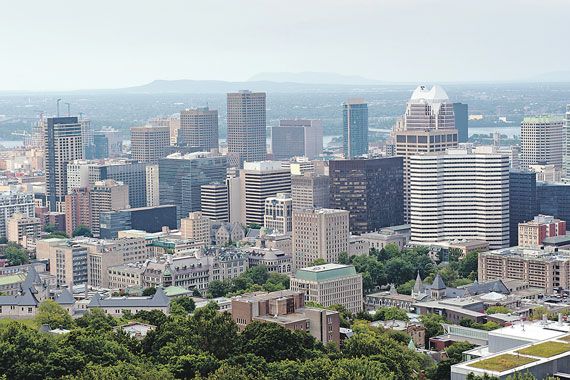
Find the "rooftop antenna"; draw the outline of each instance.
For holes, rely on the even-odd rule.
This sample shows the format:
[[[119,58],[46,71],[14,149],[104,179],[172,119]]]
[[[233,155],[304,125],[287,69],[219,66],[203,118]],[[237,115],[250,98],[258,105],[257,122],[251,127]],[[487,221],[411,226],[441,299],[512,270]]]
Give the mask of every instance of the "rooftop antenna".
[[[66,103],[68,102],[64,103],[67,105],[67,111],[69,117],[70,115],[70,103]]]
[[[57,110],[57,117],[61,116],[60,115],[59,109],[60,111],[59,105],[62,99],[60,98],[58,98],[56,102]]]

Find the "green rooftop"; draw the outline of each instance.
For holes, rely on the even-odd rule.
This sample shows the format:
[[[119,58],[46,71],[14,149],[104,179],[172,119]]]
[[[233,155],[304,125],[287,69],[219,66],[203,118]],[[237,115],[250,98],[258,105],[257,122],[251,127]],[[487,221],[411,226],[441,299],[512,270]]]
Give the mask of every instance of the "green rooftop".
[[[0,286],[4,286],[23,282],[26,278],[26,274],[22,273],[18,273],[18,274],[4,276],[0,276]]]
[[[547,358],[561,354],[565,352],[570,351],[570,344],[559,342],[551,341],[541,343],[516,351],[519,353],[524,355],[528,355],[542,357]]]
[[[563,117],[561,116],[544,115],[542,116],[526,117],[523,119],[523,123],[530,124],[537,124],[556,123],[563,122]]]
[[[164,292],[167,297],[173,297],[185,295],[187,295],[192,292],[182,287],[176,286],[170,286],[165,288],[164,287]]]
[[[539,360],[532,358],[510,354],[503,354],[498,356],[492,357],[488,359],[480,360],[467,365],[469,366],[482,369],[491,371],[502,372],[528,364]]]
[[[357,274],[354,266],[349,265],[333,264],[325,264],[321,265],[299,269],[296,273],[295,277],[301,280],[307,281],[318,282],[332,280],[345,277],[354,276]]]

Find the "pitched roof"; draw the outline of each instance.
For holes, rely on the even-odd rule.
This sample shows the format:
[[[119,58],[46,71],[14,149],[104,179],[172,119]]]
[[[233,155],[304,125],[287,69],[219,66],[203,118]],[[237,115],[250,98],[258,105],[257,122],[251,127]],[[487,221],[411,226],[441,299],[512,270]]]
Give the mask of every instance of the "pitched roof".
[[[102,308],[109,307],[115,307],[119,308],[124,307],[152,307],[161,308],[168,307],[170,302],[163,289],[159,287],[154,295],[149,297],[116,297],[102,298],[98,293],[93,296],[87,308],[102,307]]]
[[[75,304],[75,300],[73,296],[69,291],[67,288],[63,288],[61,292],[55,297],[55,302],[56,302],[61,305],[71,305]]]
[[[446,288],[446,286],[442,278],[439,273],[438,273],[434,279],[434,280],[431,287],[432,290],[442,290]]]

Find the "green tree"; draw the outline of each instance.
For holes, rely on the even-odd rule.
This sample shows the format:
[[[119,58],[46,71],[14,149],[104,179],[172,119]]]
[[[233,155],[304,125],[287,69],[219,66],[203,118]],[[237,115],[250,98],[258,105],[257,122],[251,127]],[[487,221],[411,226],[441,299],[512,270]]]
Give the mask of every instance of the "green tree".
[[[173,304],[180,305],[186,312],[187,313],[192,313],[195,309],[195,303],[193,299],[189,297],[176,297],[178,298],[174,298],[170,303],[172,307]]]
[[[501,313],[502,314],[507,314],[511,313],[511,310],[504,306],[491,306],[486,309],[486,314],[488,314],[488,315]]]
[[[327,263],[325,259],[321,258],[318,258],[314,260],[309,266],[312,266],[323,265]]]
[[[477,279],[478,261],[478,252],[468,252],[459,262],[458,271],[459,277],[469,278],[473,280]]]
[[[136,320],[153,325],[157,326],[161,325],[167,321],[167,317],[162,311],[158,310],[140,310],[133,316]]]
[[[208,292],[210,297],[213,298],[221,297],[226,295],[229,291],[227,283],[219,280],[212,280],[208,285]]]
[[[147,287],[149,288],[145,288],[142,293],[142,296],[146,296],[146,297],[154,295],[156,292],[156,288],[154,287]]]
[[[196,310],[189,320],[189,330],[191,331],[190,340],[191,345],[199,348],[214,355],[219,359],[225,359],[233,355],[237,351],[238,345],[238,328],[229,313],[219,313],[217,305],[208,305]]]
[[[408,321],[409,318],[405,310],[395,307],[381,307],[376,310],[373,319],[376,320],[395,320]]]
[[[174,380],[174,376],[166,369],[148,364],[129,363],[121,362],[111,366],[106,366],[90,364],[76,376],[68,377],[65,380],[154,380],[158,379],[163,380]]]
[[[110,315],[105,313],[102,309],[98,308],[93,308],[95,309],[90,309],[81,317],[75,320],[77,326],[91,330],[97,332],[106,332],[111,330],[117,325],[117,321]]]
[[[176,378],[187,379],[193,379],[198,375],[202,377],[206,377],[213,373],[220,367],[221,363],[211,354],[200,353],[198,354],[190,354],[178,356],[173,359],[173,362],[170,366],[172,372]]]
[[[338,262],[341,264],[347,265],[350,264],[351,260],[347,252],[344,251],[340,253],[339,254]]]
[[[52,329],[57,328],[69,329],[73,327],[74,323],[73,319],[67,310],[66,310],[53,300],[48,299],[42,302],[39,307],[35,318],[35,322],[39,325],[48,324]]]
[[[413,288],[415,284],[415,279],[411,279],[413,280],[409,280],[402,284],[397,287],[398,294],[411,295]]]
[[[12,266],[25,264],[29,262],[29,256],[27,251],[23,247],[18,244],[10,242],[7,246],[4,251],[4,256],[8,262],[9,265]]]
[[[83,225],[79,225],[73,232],[72,235],[73,237],[80,236],[91,237],[93,236],[91,231],[87,226]]]
[[[444,330],[442,324],[447,321],[441,316],[437,314],[426,314],[420,316],[420,320],[423,325],[426,329],[426,348],[429,344],[429,338],[443,334]]]
[[[264,265],[258,265],[248,269],[245,274],[254,284],[263,285],[268,280],[269,276],[267,269]]]

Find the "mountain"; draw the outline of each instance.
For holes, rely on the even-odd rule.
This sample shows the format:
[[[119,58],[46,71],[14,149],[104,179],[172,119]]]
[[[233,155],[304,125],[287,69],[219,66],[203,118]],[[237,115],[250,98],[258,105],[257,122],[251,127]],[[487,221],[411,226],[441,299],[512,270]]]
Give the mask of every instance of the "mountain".
[[[268,81],[280,83],[288,82],[292,83],[315,84],[353,85],[370,85],[385,84],[386,82],[370,79],[359,76],[344,75],[335,73],[319,72],[301,72],[297,73],[285,72],[263,72],[255,75],[248,80],[251,81]]]

